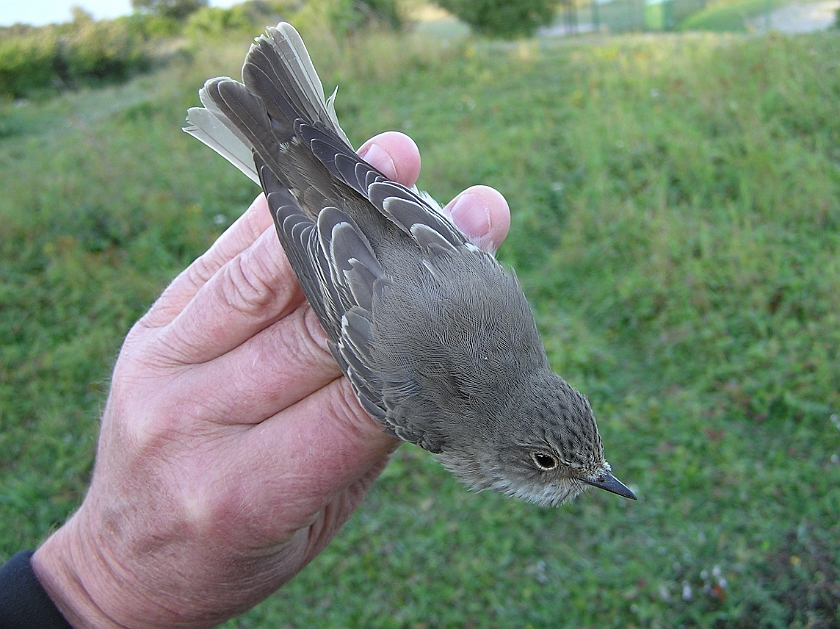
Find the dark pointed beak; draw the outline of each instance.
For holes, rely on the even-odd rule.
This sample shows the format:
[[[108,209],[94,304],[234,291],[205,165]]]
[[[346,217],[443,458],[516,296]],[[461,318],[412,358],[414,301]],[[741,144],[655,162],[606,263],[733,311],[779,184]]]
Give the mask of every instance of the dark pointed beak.
[[[629,499],[636,500],[636,497],[633,492],[617,479],[610,472],[603,472],[594,478],[589,480],[585,479],[580,479],[584,482],[590,485],[607,491]]]

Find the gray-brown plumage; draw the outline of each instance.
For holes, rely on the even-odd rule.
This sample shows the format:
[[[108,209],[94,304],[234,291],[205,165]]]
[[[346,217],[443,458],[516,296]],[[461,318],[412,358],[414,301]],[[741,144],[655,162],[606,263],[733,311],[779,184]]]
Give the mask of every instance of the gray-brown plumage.
[[[199,93],[204,107],[189,110],[187,130],[231,161],[264,189],[283,246],[308,299],[330,339],[331,350],[367,412],[394,435],[437,454],[441,463],[474,489],[492,489],[542,504],[557,504],[572,498],[590,484],[633,499],[633,493],[611,475],[591,408],[584,397],[550,369],[534,320],[518,281],[491,256],[475,247],[426,197],[389,180],[357,156],[338,123],[331,98],[325,102],[322,87],[298,33],[283,22],[257,39],[245,60],[242,83],[226,78],[211,79]]]

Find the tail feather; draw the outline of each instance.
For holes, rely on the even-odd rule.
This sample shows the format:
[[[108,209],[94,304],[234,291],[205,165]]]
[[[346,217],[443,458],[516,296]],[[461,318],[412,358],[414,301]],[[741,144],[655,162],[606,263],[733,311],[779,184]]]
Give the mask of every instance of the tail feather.
[[[271,38],[272,49],[280,56],[276,67],[282,67],[297,86],[305,106],[304,111],[312,114],[311,121],[321,121],[331,128],[348,146],[353,147],[340,126],[334,108],[335,92],[325,101],[323,86],[313,65],[307,49],[298,32],[289,24],[284,22],[275,27],[270,27],[267,31]]]
[[[265,120],[237,120],[233,110],[225,104],[225,99],[234,96],[219,91],[236,82],[228,78],[219,78],[208,81],[199,93],[204,108],[192,108],[188,111],[186,131],[227,159],[254,182],[259,183],[259,177],[253,163],[252,152],[255,147],[255,139],[265,141],[265,132],[271,128],[274,141],[281,143],[290,140],[295,118],[323,123],[350,147],[352,146],[338,122],[334,107],[335,91],[330,98],[325,100],[322,84],[302,40],[296,30],[290,24],[283,23],[267,29],[267,34],[257,38],[257,44],[251,47],[243,67],[243,81],[254,93],[266,95],[260,104],[269,108],[269,114],[280,127]],[[259,129],[259,133],[245,133],[249,129]],[[249,122],[257,126],[248,127]]]
[[[239,169],[243,173],[256,183],[260,183],[254,164],[251,144],[238,136],[238,130],[232,129],[222,121],[220,117],[208,107],[195,107],[189,109],[187,117],[190,124],[183,129],[185,131],[218,153]]]

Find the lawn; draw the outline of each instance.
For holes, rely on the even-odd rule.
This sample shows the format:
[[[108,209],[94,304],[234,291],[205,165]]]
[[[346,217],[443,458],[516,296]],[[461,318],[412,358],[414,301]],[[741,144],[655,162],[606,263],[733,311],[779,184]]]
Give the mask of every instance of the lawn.
[[[534,308],[554,368],[591,398],[612,468],[640,497],[636,503],[593,490],[567,506],[548,510],[488,493],[470,494],[419,448],[404,446],[334,544],[280,592],[225,627],[840,627],[840,121],[840,38],[833,34],[754,37],[684,34],[502,44],[466,39],[441,47],[420,37],[401,42],[386,35],[340,43],[316,36],[309,44],[328,90],[341,83],[337,106],[344,128],[356,144],[382,129],[401,129],[416,138],[425,159],[420,185],[443,200],[474,182],[496,186],[511,202],[514,224],[499,257],[515,269]],[[120,86],[71,94],[47,102],[0,105],[0,274],[0,523],[0,562],[21,548],[34,547],[80,503],[91,469],[98,419],[121,338],[172,277],[210,244],[257,193],[253,183],[178,128],[206,77],[237,73],[248,44],[246,37]]]

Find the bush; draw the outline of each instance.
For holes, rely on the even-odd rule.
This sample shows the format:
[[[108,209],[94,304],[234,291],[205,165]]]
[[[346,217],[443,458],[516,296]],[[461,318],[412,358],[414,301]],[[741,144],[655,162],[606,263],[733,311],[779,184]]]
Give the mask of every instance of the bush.
[[[254,21],[247,11],[243,9],[243,5],[237,5],[227,9],[216,7],[205,7],[195,12],[188,18],[184,28],[184,34],[191,37],[221,36],[229,31],[250,29],[254,29]]]
[[[437,4],[468,24],[478,32],[486,35],[510,38],[531,35],[537,27],[548,24],[554,16],[556,2],[544,0],[438,0]]]
[[[58,41],[56,37],[44,37],[36,33],[0,38],[0,95],[15,98],[21,98],[36,91],[50,88],[56,80],[55,63],[58,56]]]
[[[130,22],[123,20],[108,20],[74,22],[72,34],[62,37],[61,42],[61,61],[68,83],[110,80],[124,80],[136,70],[145,68],[148,64],[147,56],[141,47],[140,37],[130,28]]]
[[[208,5],[208,0],[131,0],[132,8],[139,13],[155,15],[180,21],[182,21],[195,12]]]
[[[158,15],[142,13],[134,13],[119,19],[125,21],[132,33],[144,40],[172,37],[180,34],[183,28],[183,24],[179,21],[173,18]]]
[[[183,30],[184,34],[192,39],[210,36],[218,37],[234,31],[246,32],[251,35],[261,32],[265,26],[275,24],[280,20],[295,21],[294,16],[300,11],[302,4],[297,0],[251,0],[233,6],[227,9],[216,7],[205,7],[192,14],[187,20]]]
[[[393,30],[401,30],[404,24],[404,20],[400,10],[400,0],[310,0],[304,4],[295,16],[296,28],[305,32],[313,25],[319,29],[325,27],[340,39],[350,33],[369,28],[383,28]]]
[[[72,23],[34,28],[12,28],[0,30],[0,97],[23,98],[78,85],[112,80],[121,81],[137,71],[148,68],[150,61],[143,44],[141,31],[130,18],[96,21],[80,11]]]
[[[371,26],[383,26],[399,31],[403,26],[404,22],[399,10],[397,0],[346,0],[339,3],[339,9],[333,21],[337,21],[339,26],[343,26],[345,30],[355,30]]]

